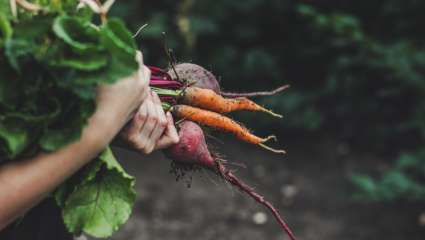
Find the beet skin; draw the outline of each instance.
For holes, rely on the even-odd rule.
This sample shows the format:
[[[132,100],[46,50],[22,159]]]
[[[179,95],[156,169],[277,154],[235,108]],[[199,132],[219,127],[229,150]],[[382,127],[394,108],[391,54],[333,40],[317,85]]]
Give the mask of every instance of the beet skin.
[[[208,149],[203,131],[200,126],[193,122],[189,121],[185,121],[180,124],[179,136],[180,140],[178,144],[174,145],[167,149],[165,151],[166,156],[177,162],[181,163],[190,164],[194,164],[202,166],[211,169],[217,168],[215,162]]]
[[[174,66],[175,69],[180,80],[186,81],[189,83],[194,83],[193,86],[201,88],[210,89],[220,95],[220,86],[215,76],[210,72],[201,66],[195,64],[189,63],[182,63]],[[168,72],[173,79],[177,79],[176,74],[173,69],[169,69]]]

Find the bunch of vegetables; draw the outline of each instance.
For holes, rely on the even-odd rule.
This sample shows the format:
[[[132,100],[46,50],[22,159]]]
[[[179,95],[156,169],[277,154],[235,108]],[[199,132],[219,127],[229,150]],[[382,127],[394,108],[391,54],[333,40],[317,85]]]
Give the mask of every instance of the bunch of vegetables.
[[[136,45],[131,33],[120,19],[105,17],[114,0],[107,0],[103,5],[93,0],[35,0],[30,2],[23,0],[0,0],[0,162],[14,161],[43,152],[54,151],[78,139],[88,119],[95,110],[95,88],[100,84],[108,84],[131,74],[139,67],[135,59]],[[198,124],[234,134],[238,139],[260,146],[274,152],[285,153],[263,144],[275,136],[257,137],[240,124],[222,114],[238,110],[261,111],[277,117],[282,117],[256,104],[243,96],[270,95],[282,91],[286,86],[271,92],[265,92],[242,94],[221,92],[217,81],[213,75],[201,67],[191,64],[174,65],[167,71],[152,66],[151,88],[159,94],[165,110],[171,111],[178,120],[180,143],[165,151],[166,155],[181,166],[196,166],[209,169],[268,208],[291,238],[295,238],[275,208],[260,195],[236,177],[226,166],[226,161],[209,152],[202,129]],[[125,172],[109,148],[57,189],[53,195],[61,208],[64,222],[69,231],[76,234],[84,232],[95,237],[108,237],[120,227],[130,216],[135,199],[134,178]]]
[[[264,138],[259,137],[253,134],[247,129],[232,119],[221,114],[242,110],[265,112],[281,119],[282,116],[264,108],[244,96],[272,95],[289,87],[283,86],[271,92],[245,93],[222,93],[218,82],[214,75],[199,65],[188,63],[184,63],[176,65],[172,64],[168,72],[156,67],[150,67],[152,74],[149,86],[160,96],[164,109],[171,112],[180,122],[178,123],[180,142],[165,151],[166,156],[175,162],[177,166],[187,169],[194,166],[210,170],[225,180],[250,196],[256,201],[269,209],[276,219],[292,240],[296,238],[275,208],[251,187],[237,178],[232,171],[227,169],[226,165],[227,161],[219,157],[218,153],[211,153],[207,146],[202,128],[197,124],[217,130],[231,133],[241,140],[259,146],[276,153],[285,153],[285,150],[277,150],[263,144],[276,136],[271,136]],[[221,94],[231,97],[225,99]]]

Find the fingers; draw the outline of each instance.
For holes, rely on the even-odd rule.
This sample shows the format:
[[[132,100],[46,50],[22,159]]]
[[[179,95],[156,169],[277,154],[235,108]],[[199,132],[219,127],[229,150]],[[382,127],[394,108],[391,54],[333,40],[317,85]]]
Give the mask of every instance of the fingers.
[[[141,146],[138,150],[142,151],[143,153],[148,154],[152,152],[153,151],[152,142],[151,135],[154,130],[157,126],[158,120],[157,114],[150,96],[144,101],[143,105],[146,105],[147,113],[146,118],[144,124],[139,133],[141,138],[144,140],[145,145]]]
[[[141,130],[147,118],[147,109],[145,104],[144,104],[139,107],[138,111],[135,115],[132,120],[124,129],[121,134],[125,141],[126,141],[137,150],[140,150],[145,148],[147,142],[147,138],[141,138],[140,133]]]
[[[166,148],[179,142],[179,137],[176,129],[174,125],[174,121],[171,113],[169,112],[168,111],[166,115],[167,121],[167,126],[164,135],[159,139],[155,148],[157,150]]]
[[[160,99],[156,93],[152,92],[152,102],[157,114],[157,123],[150,137],[152,144],[153,145],[149,145],[149,150],[152,146],[152,149],[154,149],[157,142],[160,137],[162,136],[167,125],[167,120],[164,112],[162,108]]]
[[[156,93],[150,93],[139,109],[133,119],[126,128],[122,132],[123,137],[138,151],[145,154],[150,154],[153,150],[162,149],[174,144],[178,143],[179,139],[177,131],[174,125],[174,122],[171,113],[165,114],[162,108],[160,99]]]

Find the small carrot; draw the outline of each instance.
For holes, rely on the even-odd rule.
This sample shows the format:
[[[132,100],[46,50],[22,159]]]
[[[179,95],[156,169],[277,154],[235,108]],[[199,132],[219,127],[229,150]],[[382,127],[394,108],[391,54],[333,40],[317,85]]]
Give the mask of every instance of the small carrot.
[[[196,87],[190,87],[186,88],[182,97],[181,101],[186,104],[219,113],[227,113],[239,110],[258,111],[265,112],[270,114],[276,117],[282,118],[282,116],[271,111],[267,109],[244,97],[234,98],[228,99],[221,96],[217,94],[213,91],[209,89],[205,89]]]
[[[283,150],[276,150],[263,144],[271,139],[276,139],[276,136],[270,136],[265,138],[261,138],[249,132],[250,131],[233,120],[229,118],[218,113],[186,105],[174,105],[170,110],[176,117],[187,120],[190,120],[194,122],[220,130],[234,134],[237,138],[243,141],[256,145],[258,145],[264,148],[273,152],[280,153],[287,153]]]

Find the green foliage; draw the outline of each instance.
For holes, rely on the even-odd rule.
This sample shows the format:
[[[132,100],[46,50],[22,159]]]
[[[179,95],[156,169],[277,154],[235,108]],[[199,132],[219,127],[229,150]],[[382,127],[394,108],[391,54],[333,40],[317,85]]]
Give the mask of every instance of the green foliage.
[[[5,19],[9,20],[13,18],[9,1],[5,0],[0,0],[0,14],[1,18],[5,18]]]
[[[378,180],[375,179],[367,175],[354,175],[351,180],[360,191],[355,194],[355,198],[368,201],[393,201],[405,198],[412,200],[420,200],[425,198],[425,187],[423,183],[425,175],[425,158],[424,151],[420,153],[412,154],[402,154],[396,163],[395,167],[384,173],[382,177]]]
[[[11,15],[9,1],[1,0],[0,17],[0,162],[17,161],[23,156],[29,156],[42,152],[54,151],[79,139],[88,119],[95,110],[95,88],[100,84],[109,84],[128,76],[137,70],[138,64],[135,58],[136,46],[131,34],[119,18],[111,19],[101,25],[96,25],[86,10],[76,11],[77,1],[42,0],[34,1],[46,9],[35,15],[20,9],[16,18]],[[90,165],[78,173],[58,189],[55,195],[58,205],[63,208],[63,218],[68,229],[73,233],[85,232],[96,237],[107,237],[117,230],[129,217],[135,198],[134,179],[123,170],[108,148]]]
[[[134,182],[134,178],[128,175],[117,162],[110,149],[106,149],[99,157],[99,158],[86,173],[81,183],[74,187],[74,189],[63,203],[63,215],[66,226],[72,233],[85,232],[95,237],[104,238],[112,235],[130,216],[135,199]],[[63,198],[60,195],[57,199]]]

